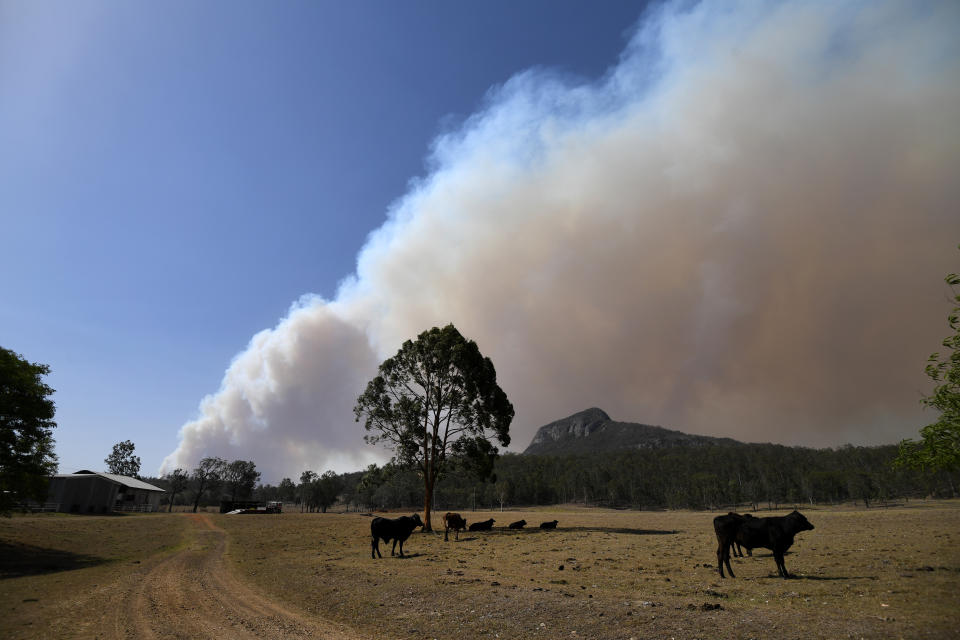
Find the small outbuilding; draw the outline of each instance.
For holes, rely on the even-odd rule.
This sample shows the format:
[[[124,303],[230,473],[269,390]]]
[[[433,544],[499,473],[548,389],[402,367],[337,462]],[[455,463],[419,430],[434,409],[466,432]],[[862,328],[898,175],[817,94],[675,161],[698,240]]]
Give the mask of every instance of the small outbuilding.
[[[82,470],[72,474],[59,474],[50,479],[48,503],[54,503],[56,511],[74,513],[108,513],[112,511],[136,511],[151,512],[159,510],[160,497],[167,491],[137,479],[120,475]]]

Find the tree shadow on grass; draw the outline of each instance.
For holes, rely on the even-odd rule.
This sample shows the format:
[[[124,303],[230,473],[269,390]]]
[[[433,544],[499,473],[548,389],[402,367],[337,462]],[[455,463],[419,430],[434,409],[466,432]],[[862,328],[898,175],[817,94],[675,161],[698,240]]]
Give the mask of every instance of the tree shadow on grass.
[[[557,531],[586,532],[596,532],[631,535],[675,535],[682,532],[678,530],[656,530],[618,527],[558,527]]]
[[[790,579],[818,581],[829,581],[852,580],[879,580],[878,576],[825,576],[803,575],[798,575],[791,573],[790,575]],[[770,577],[777,577],[774,573]]]
[[[678,530],[655,530],[615,527],[589,527],[579,526],[567,527],[559,526],[555,529],[541,529],[536,526],[519,529],[512,529],[502,528],[492,530],[506,535],[539,535],[543,534],[548,535],[563,532],[594,532],[631,535],[675,535],[682,532]]]
[[[0,579],[5,579],[79,569],[102,564],[107,561],[100,557],[54,549],[43,548],[21,543],[0,541]]]

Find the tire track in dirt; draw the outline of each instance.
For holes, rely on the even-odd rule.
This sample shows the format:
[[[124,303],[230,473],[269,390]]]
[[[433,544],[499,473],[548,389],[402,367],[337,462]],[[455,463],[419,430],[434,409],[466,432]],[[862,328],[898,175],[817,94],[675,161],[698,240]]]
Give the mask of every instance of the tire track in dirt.
[[[358,640],[363,637],[346,628],[292,611],[258,593],[236,578],[227,566],[224,557],[227,541],[227,532],[217,527],[206,514],[187,514],[191,522],[189,543],[184,548],[158,560],[146,563],[135,580],[125,587],[122,599],[110,614],[115,619],[107,627],[114,631],[114,638],[175,639],[216,638],[313,638],[333,640]]]

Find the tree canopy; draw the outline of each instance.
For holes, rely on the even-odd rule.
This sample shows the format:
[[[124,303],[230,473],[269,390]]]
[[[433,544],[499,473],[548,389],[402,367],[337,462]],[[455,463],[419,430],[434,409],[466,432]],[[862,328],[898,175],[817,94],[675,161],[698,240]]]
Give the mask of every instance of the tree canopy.
[[[107,464],[109,473],[138,478],[141,464],[139,456],[134,456],[135,446],[131,440],[126,440],[114,445],[111,454],[103,461]]]
[[[300,475],[301,485],[301,509],[306,509],[310,511],[319,510],[325,513],[328,507],[335,503],[344,483],[341,477],[331,470],[325,471],[321,476],[310,470],[306,470]]]
[[[223,480],[227,464],[224,459],[217,457],[205,457],[200,462],[197,468],[193,469],[192,476],[195,491],[193,511],[197,511],[205,491],[214,492],[219,488]]]
[[[57,459],[54,453],[53,429],[57,426],[54,420],[55,404],[49,397],[55,392],[41,379],[51,371],[48,365],[32,363],[13,351],[0,347],[0,513],[7,513],[14,504],[26,500],[44,502],[47,496],[49,476],[57,472]]]
[[[513,406],[497,383],[495,369],[491,360],[483,356],[475,342],[464,338],[453,324],[441,328],[435,327],[420,334],[415,341],[406,340],[396,355],[381,363],[378,374],[358,399],[354,409],[357,421],[363,420],[368,444],[384,443],[393,450],[396,464],[416,468],[424,483],[424,531],[432,530],[430,515],[433,488],[452,458],[461,458],[466,466],[489,473],[499,450],[489,442],[492,436],[504,447],[510,443],[509,430],[514,414]]]
[[[184,491],[188,487],[190,479],[189,473],[185,470],[181,468],[177,468],[165,477],[168,483],[170,492],[168,512],[172,512],[172,507],[177,495]]]
[[[960,286],[960,275],[950,273],[944,280],[951,288],[954,307],[948,317],[948,323],[953,333],[941,342],[947,353],[934,353],[929,357],[925,372],[935,384],[933,392],[921,400],[923,404],[940,412],[938,420],[920,430],[921,440],[915,441],[910,439],[902,440],[896,464],[914,468],[952,471],[960,469],[960,295],[954,287]]]
[[[223,473],[223,479],[230,493],[230,497],[231,501],[249,498],[261,476],[260,472],[256,470],[256,464],[252,461],[234,460],[225,466]]]

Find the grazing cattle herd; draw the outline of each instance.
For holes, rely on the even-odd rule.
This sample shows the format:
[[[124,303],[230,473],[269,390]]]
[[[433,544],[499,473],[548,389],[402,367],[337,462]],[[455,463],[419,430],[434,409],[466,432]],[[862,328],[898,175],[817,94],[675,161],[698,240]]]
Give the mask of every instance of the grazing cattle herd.
[[[718,545],[717,550],[718,568],[721,578],[725,578],[724,565],[731,578],[735,576],[730,564],[731,552],[743,557],[743,547],[752,557],[752,548],[765,548],[771,550],[780,577],[787,578],[791,577],[784,564],[784,554],[792,546],[795,536],[802,531],[813,530],[814,526],[799,512],[795,510],[786,516],[760,517],[732,512],[714,518],[713,523]],[[394,542],[390,555],[394,555],[399,543],[399,556],[403,558],[403,544],[416,528],[425,526],[418,514],[391,519],[376,516],[371,523],[371,558],[382,557],[379,550],[379,541]],[[495,522],[493,518],[468,525],[465,519],[458,513],[449,512],[444,515],[444,540],[449,541],[448,533],[452,528],[455,532],[455,539],[459,541],[459,532],[465,529],[472,531],[491,531]],[[557,528],[558,520],[542,522],[538,527],[542,530],[553,530]],[[508,530],[521,530],[527,524],[525,519],[509,523]]]

